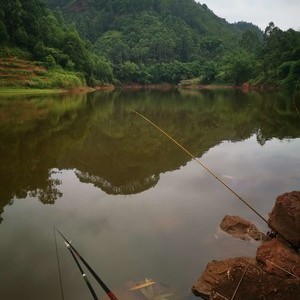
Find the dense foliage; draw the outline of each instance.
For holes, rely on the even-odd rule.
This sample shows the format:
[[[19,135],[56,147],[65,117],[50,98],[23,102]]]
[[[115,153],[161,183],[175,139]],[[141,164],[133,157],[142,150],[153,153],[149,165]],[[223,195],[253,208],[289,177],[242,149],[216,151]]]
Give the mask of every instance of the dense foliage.
[[[74,70],[83,73],[89,84],[99,84],[109,82],[136,83],[158,83],[163,82],[176,83],[198,77],[198,83],[207,84],[214,82],[239,85],[248,81],[259,84],[283,85],[289,87],[295,86],[299,80],[300,58],[300,33],[293,30],[282,31],[271,22],[264,33],[256,26],[250,23],[242,22],[230,24],[217,16],[204,4],[197,3],[193,0],[43,0],[53,10],[51,11],[39,0],[13,0],[6,4],[0,4],[0,44],[15,45],[29,51],[35,59],[43,62],[47,67],[54,68],[58,66],[68,70]]]
[[[274,83],[279,82],[289,88],[295,86],[300,81],[300,33],[290,29],[287,31],[282,31],[271,22],[264,32],[264,46],[261,52],[261,56],[263,73],[263,80],[269,83]]]
[[[40,0],[13,0],[6,2],[0,1],[0,43],[2,56],[16,54],[10,47],[17,46],[26,51],[24,56],[42,62],[45,67],[54,69],[61,68],[71,71],[76,71],[82,73],[89,83],[93,83],[95,73],[97,77],[100,72],[102,79],[103,65],[107,64],[105,60],[98,57],[93,59],[89,43],[82,39],[74,27],[66,25],[60,12],[56,11],[52,12]]]

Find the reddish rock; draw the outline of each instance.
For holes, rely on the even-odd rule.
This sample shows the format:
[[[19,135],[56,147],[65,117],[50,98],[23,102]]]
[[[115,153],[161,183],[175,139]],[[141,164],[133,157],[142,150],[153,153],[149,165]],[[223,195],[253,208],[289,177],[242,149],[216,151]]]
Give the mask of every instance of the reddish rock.
[[[239,238],[245,240],[250,240],[250,238],[254,239],[255,240],[263,240],[266,238],[264,234],[258,231],[258,230],[255,225],[244,219],[238,216],[232,216],[226,215],[223,219],[220,225],[220,228],[231,235],[236,238]]]
[[[208,264],[205,271],[194,285],[192,291],[195,296],[199,296],[205,299],[212,299],[217,300],[232,299],[234,294],[234,300],[254,300],[258,299],[273,300],[287,300],[298,299],[300,292],[300,280],[294,279],[285,279],[277,277],[263,271],[257,263],[255,259],[249,258],[237,258],[221,261],[214,261]]]
[[[256,263],[255,259],[251,258],[241,257],[243,258],[232,258],[221,261],[211,261],[207,266],[205,270],[195,284],[193,285],[192,290],[195,296],[199,296],[205,299],[210,299],[210,297],[215,285],[223,278],[230,275],[230,271],[233,266],[245,266],[251,263]]]
[[[239,258],[229,259],[222,261],[213,261],[207,265],[206,269],[198,280],[193,286],[192,291],[195,295],[207,299],[218,299],[253,300],[259,299],[270,300],[290,300],[299,299],[300,291],[300,254],[296,249],[300,249],[300,191],[283,194],[278,197],[274,208],[270,216],[269,223],[270,227],[278,233],[275,238],[264,242],[257,250],[256,259],[246,258]],[[237,216],[225,216],[220,225],[221,229],[235,237],[243,239],[248,239],[251,237],[257,240],[266,240],[265,236],[259,232],[255,226],[249,222]]]
[[[290,247],[285,243],[277,239],[274,239],[263,243],[258,249],[256,255],[257,260],[261,262],[263,270],[271,274],[284,278],[289,278],[293,276],[288,273],[290,273],[300,277],[299,271],[300,267],[300,256],[295,250]]]
[[[231,270],[231,278],[225,277],[216,284],[210,298],[211,299],[217,300],[232,299],[235,292],[234,300],[255,300],[259,299],[270,300],[294,300],[299,299],[300,291],[300,281],[296,279],[282,279],[262,271],[259,266],[250,264],[248,268],[243,266],[234,266]],[[239,283],[241,279],[241,284],[237,290]]]
[[[295,192],[286,193],[277,197],[275,205],[271,213],[268,221],[271,228],[277,232],[289,242],[294,246],[299,249],[300,247],[300,191],[293,191]]]

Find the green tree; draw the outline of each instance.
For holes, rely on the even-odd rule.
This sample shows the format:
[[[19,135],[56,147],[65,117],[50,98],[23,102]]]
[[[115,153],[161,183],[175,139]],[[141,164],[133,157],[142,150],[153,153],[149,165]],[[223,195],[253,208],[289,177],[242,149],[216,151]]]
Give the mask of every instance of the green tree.
[[[24,28],[23,27],[19,27],[16,31],[14,37],[15,35],[15,40],[18,45],[26,47],[28,44],[28,36]]]
[[[211,61],[212,62],[208,62],[202,67],[201,82],[204,84],[209,84],[215,81],[218,71],[217,72],[217,67],[216,63]]]
[[[281,84],[284,88],[290,91],[292,91],[296,88],[297,88],[300,83],[300,60],[296,61],[290,62],[288,62],[284,64],[285,66],[285,71],[282,77]],[[283,66],[283,64],[280,69],[281,71]]]
[[[75,65],[75,69],[81,72],[82,72],[88,77],[92,74],[93,66],[92,60],[89,52],[86,45],[80,38],[77,32],[72,30],[69,30],[64,37],[63,44],[63,50],[70,58]]]
[[[5,24],[0,20],[0,44],[4,44],[7,40],[8,42],[9,37],[7,32]]]
[[[210,36],[202,38],[200,45],[201,49],[201,53],[203,57],[210,58],[215,58],[223,52],[224,48],[222,40],[216,37],[212,36]]]
[[[47,68],[54,68],[58,65],[56,65],[56,61],[55,60],[51,54],[50,54],[46,56],[45,60],[45,64]]]
[[[117,31],[108,31],[101,37],[95,43],[93,48],[95,52],[96,53],[100,55],[104,56],[111,61],[116,64],[121,64],[128,60],[129,56],[129,48],[123,37],[122,33]]]
[[[138,80],[140,72],[139,66],[133,62],[127,61],[123,64],[121,65],[118,74],[118,79],[123,82],[130,83],[134,82],[138,82]]]
[[[261,55],[261,58],[263,62],[264,72],[264,77],[268,82],[275,83],[279,80],[286,62],[296,61],[300,59],[300,33],[290,29],[287,31],[283,31],[277,27],[272,22],[265,28],[264,39],[264,44]]]
[[[221,78],[228,83],[232,83],[236,85],[240,85],[246,82],[255,76],[258,68],[255,57],[247,52],[242,50],[226,55],[223,61],[222,72]]]
[[[257,50],[261,43],[260,43],[258,35],[252,30],[247,30],[245,31],[244,31],[240,40],[239,39],[239,44],[241,48],[249,52],[253,52]]]
[[[96,80],[100,82],[98,83],[112,83],[114,79],[113,70],[111,63],[107,61],[104,57],[93,55],[92,58],[93,64],[94,66],[93,71],[93,75],[95,79]]]

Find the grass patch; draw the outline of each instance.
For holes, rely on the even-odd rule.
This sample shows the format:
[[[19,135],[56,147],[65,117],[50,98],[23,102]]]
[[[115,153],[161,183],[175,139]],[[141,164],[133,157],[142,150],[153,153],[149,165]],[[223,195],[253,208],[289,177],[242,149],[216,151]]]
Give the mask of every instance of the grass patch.
[[[179,86],[186,86],[197,85],[201,84],[201,79],[199,78],[194,78],[186,80],[181,80],[179,84]]]
[[[8,88],[8,90],[31,89],[40,89],[44,90],[51,89],[72,89],[84,87],[87,85],[83,74],[72,71],[66,71],[60,68],[48,70],[38,64],[38,62],[19,59],[15,57],[7,57],[5,58],[0,58],[0,88]]]
[[[12,88],[1,88],[0,86],[0,97],[4,96],[17,95],[23,96],[24,95],[42,95],[62,93],[64,91],[61,89],[41,89],[23,88],[18,88],[20,87]]]
[[[34,81],[34,86],[38,88],[56,88],[71,89],[81,87],[86,85],[85,79],[81,73],[69,72],[58,69],[59,70],[51,70],[46,74],[42,75],[44,76],[36,77],[32,78],[33,83]]]

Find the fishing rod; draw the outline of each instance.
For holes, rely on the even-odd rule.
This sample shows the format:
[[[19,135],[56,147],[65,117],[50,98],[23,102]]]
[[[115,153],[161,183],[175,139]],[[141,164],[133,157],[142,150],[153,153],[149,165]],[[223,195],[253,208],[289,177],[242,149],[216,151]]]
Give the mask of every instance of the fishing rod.
[[[171,136],[165,131],[158,126],[149,119],[140,113],[134,110],[131,111],[136,114],[149,123],[163,134],[174,143],[187,154],[200,165],[209,173],[231,192],[241,201],[249,208],[258,216],[268,225],[269,225],[268,221],[252,206],[236,192],[227,184],[205,165],[194,155],[183,146],[183,145],[178,142]]]
[[[61,271],[60,265],[60,261],[58,251],[57,243],[56,232],[55,227],[53,227],[54,238],[55,242],[56,255],[58,267],[59,282],[60,284],[61,296],[62,300],[66,299],[64,297],[63,287]]]
[[[65,242],[65,244],[67,248],[70,252],[74,260],[86,283],[94,299],[94,300],[98,300],[98,298],[88,278],[84,272],[81,266],[72,249],[70,245],[70,243]]]
[[[71,249],[74,253],[72,254],[76,254],[76,255],[89,271],[105,292],[110,299],[113,300],[118,300],[118,299],[114,294],[100,278],[96,273],[90,266],[87,262],[79,253],[74,247],[60,231],[56,228],[55,228],[56,230],[61,236],[69,247],[68,249],[70,250]]]
[[[134,110],[131,111],[136,114],[143,119],[149,123],[168,138],[187,154],[200,165],[220,183],[231,192],[242,202],[249,208],[268,225],[268,227],[274,230],[267,220],[251,205],[220,178],[204,164],[194,155],[189,151],[181,144],[177,141],[165,131],[149,119],[140,113]],[[294,248],[295,248],[288,239],[277,230],[275,230],[277,235],[278,235],[286,242]]]

